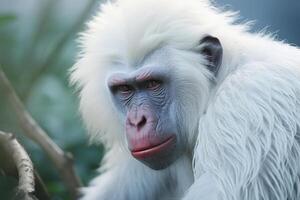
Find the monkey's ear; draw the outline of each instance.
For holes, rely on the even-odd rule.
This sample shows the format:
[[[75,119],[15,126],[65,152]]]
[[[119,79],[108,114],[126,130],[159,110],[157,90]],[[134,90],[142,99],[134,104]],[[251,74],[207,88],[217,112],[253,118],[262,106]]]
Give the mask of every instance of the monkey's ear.
[[[215,76],[217,75],[221,65],[222,64],[223,50],[222,46],[218,38],[210,36],[207,36],[200,40],[200,53],[204,55],[207,58],[208,62],[208,69],[213,72]]]

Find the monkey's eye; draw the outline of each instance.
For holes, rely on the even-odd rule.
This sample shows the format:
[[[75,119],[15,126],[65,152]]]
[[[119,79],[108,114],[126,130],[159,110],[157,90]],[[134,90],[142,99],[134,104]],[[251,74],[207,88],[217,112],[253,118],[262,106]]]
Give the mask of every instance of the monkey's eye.
[[[150,80],[146,82],[146,87],[147,89],[154,90],[160,87],[161,85],[161,81],[157,80]]]
[[[128,85],[121,85],[116,87],[116,91],[120,93],[122,95],[126,96],[131,94],[133,90],[132,87],[131,87]]]

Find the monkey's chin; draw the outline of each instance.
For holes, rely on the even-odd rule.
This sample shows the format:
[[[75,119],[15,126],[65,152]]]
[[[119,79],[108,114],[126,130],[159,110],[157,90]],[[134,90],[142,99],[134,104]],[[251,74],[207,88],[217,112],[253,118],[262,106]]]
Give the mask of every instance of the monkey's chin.
[[[136,151],[131,151],[132,156],[146,165],[152,169],[156,170],[160,170],[164,169],[173,163],[178,158],[176,148],[176,136],[172,136],[162,143],[158,145],[142,150]]]

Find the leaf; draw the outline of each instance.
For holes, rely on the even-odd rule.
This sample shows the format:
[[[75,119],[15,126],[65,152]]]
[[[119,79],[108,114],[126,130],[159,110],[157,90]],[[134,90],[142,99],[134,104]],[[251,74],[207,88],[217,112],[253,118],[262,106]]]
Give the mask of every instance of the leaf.
[[[17,17],[15,15],[11,14],[6,14],[4,15],[0,15],[0,26],[2,26],[12,22],[16,20]]]

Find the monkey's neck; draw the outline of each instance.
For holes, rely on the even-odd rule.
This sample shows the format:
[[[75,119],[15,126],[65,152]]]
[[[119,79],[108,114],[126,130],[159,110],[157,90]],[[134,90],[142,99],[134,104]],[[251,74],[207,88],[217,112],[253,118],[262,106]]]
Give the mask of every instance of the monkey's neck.
[[[174,198],[175,199],[180,199],[192,184],[194,181],[194,179],[192,167],[192,159],[191,157],[187,155],[183,155],[171,166],[165,171],[166,175],[166,177],[164,181],[167,188],[167,189],[163,195],[162,193],[163,198],[161,199],[170,199],[170,197]]]

